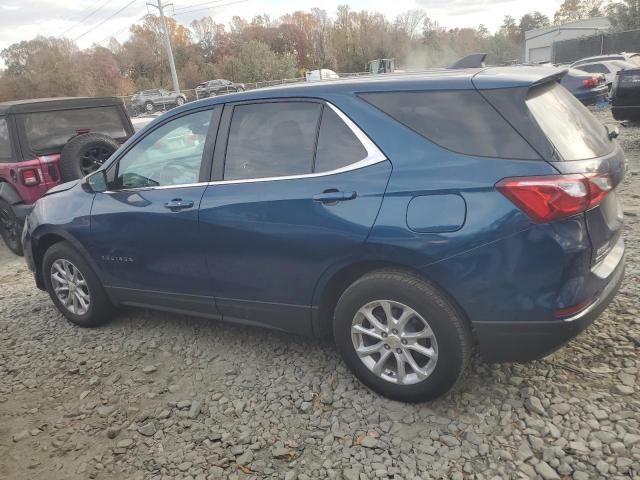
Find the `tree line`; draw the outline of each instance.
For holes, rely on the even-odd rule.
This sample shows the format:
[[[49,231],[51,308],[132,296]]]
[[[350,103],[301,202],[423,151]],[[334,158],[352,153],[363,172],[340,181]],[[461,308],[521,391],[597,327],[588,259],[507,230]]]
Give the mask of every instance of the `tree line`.
[[[395,58],[396,68],[415,69],[445,65],[466,54],[481,51],[488,52],[488,62],[496,65],[520,61],[525,31],[550,25],[550,19],[539,12],[528,13],[517,19],[507,15],[499,29],[492,34],[483,24],[473,28],[443,28],[423,10],[409,10],[391,20],[380,13],[340,6],[333,17],[319,8],[294,12],[275,19],[263,14],[248,20],[235,16],[228,25],[217,23],[210,16],[197,19],[187,26],[167,17],[167,25],[182,89],[192,89],[199,83],[216,77],[244,83],[299,77],[307,70],[327,68],[340,72],[362,72],[368,61],[379,58]],[[128,39],[121,43],[112,38],[103,45],[96,44],[87,49],[81,49],[70,39],[42,36],[12,44],[0,52],[5,68],[0,74],[0,101],[15,99],[60,96],[129,95],[141,89],[171,87],[170,72],[158,17],[150,14],[131,27]],[[622,30],[640,27],[640,0],[625,0],[621,3],[604,4],[602,0],[565,0],[554,16],[554,24],[605,14],[610,17],[615,28]]]

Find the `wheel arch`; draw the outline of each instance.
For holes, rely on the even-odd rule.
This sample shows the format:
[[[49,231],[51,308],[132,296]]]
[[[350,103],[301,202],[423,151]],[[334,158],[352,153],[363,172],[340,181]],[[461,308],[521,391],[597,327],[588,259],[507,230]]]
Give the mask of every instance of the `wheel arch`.
[[[44,288],[44,282],[42,276],[42,262],[45,254],[48,249],[55,244],[66,241],[87,261],[97,276],[102,282],[102,276],[98,267],[81,243],[74,237],[66,232],[57,231],[46,231],[34,238],[32,249],[34,265],[34,270],[36,281],[38,288]]]
[[[355,261],[335,268],[325,274],[318,283],[314,293],[312,315],[312,329],[315,336],[328,336],[332,334],[333,313],[337,302],[344,291],[355,281],[365,275],[374,271],[383,269],[404,271],[408,274],[416,276],[433,286],[455,307],[471,331],[473,331],[472,324],[465,311],[452,295],[438,283],[436,279],[431,278],[420,271],[409,265],[398,262],[372,259]]]

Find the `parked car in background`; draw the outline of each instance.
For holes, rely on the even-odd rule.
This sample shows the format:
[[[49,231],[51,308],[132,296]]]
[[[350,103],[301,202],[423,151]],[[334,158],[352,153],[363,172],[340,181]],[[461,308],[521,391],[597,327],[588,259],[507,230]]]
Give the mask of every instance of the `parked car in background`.
[[[179,92],[174,92],[162,89],[152,89],[135,93],[131,98],[132,107],[136,113],[151,113],[157,110],[166,110],[174,107],[183,105],[186,101],[186,96]]]
[[[325,82],[309,82],[206,99],[167,113],[142,129],[99,170],[82,180],[61,185],[38,202],[24,224],[25,255],[38,287],[48,291],[54,304],[70,321],[87,328],[108,321],[117,305],[146,306],[308,335],[333,335],[339,352],[357,377],[376,392],[404,401],[425,401],[443,394],[457,382],[470,359],[473,344],[489,361],[528,361],[549,354],[586,328],[609,305],[624,275],[623,213],[616,192],[625,172],[625,157],[615,137],[556,80],[564,73],[553,68],[521,67],[445,70],[400,77],[382,76]]]
[[[561,80],[562,85],[566,88],[585,105],[595,105],[599,103],[603,103],[608,101],[608,90],[604,75],[588,73],[574,68],[569,68]]]
[[[632,69],[637,68],[637,66],[629,62],[621,60],[605,60],[596,62],[581,64],[575,67],[577,69],[588,73],[604,75],[607,86],[610,90],[617,73],[619,70]]]
[[[316,81],[330,79],[340,79],[339,75],[334,71],[329,69],[323,69],[312,70],[305,73],[305,77],[306,81]]]
[[[597,62],[606,61],[616,60],[625,61],[637,66],[640,66],[640,53],[631,53],[624,52],[617,54],[609,54],[587,57],[579,60],[569,65],[572,69],[580,65]]]
[[[25,217],[35,202],[51,188],[61,183],[80,178],[98,169],[133,133],[133,128],[121,98],[65,98],[37,99],[0,103],[0,234],[8,247],[16,254],[22,254],[20,236]]]
[[[199,98],[243,91],[246,89],[246,85],[242,83],[236,83],[223,79],[215,79],[217,80],[212,80],[199,84],[196,88],[196,93]]]
[[[611,95],[612,114],[615,119],[620,120],[640,121],[640,68],[630,70],[624,70],[617,72],[613,85]]]

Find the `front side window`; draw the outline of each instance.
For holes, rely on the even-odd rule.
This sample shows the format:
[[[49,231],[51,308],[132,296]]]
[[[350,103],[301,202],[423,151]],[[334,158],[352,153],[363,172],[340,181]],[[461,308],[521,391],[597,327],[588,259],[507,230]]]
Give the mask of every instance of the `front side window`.
[[[5,117],[0,117],[0,159],[10,159],[12,156],[12,152],[7,121]]]
[[[30,149],[37,154],[58,153],[69,140],[80,133],[87,131],[94,133],[101,133],[118,140],[124,140],[127,136],[127,131],[120,110],[117,106],[110,106],[70,110],[50,111],[24,114],[20,116],[26,139]]]
[[[476,90],[460,90],[458,91],[399,91],[368,93],[361,93],[360,97],[412,130],[436,144],[452,151],[468,155],[513,159],[538,159],[538,155],[526,142],[496,111]]]
[[[312,172],[317,129],[322,106],[316,102],[286,102],[262,103],[235,106],[228,136],[224,174],[224,180],[252,179],[307,174]]]
[[[160,186],[180,185],[198,182],[201,163],[207,136],[212,116],[212,109],[182,116],[165,124],[154,130],[144,137],[119,160],[115,174],[115,178],[109,187],[113,189],[126,188],[144,188]]]

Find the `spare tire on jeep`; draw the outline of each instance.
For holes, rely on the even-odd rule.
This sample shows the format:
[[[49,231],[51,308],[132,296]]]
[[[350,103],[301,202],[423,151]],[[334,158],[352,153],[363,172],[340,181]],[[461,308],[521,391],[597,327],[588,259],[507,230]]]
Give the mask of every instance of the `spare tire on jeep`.
[[[61,177],[64,182],[69,181],[83,177],[97,170],[119,147],[118,143],[108,136],[103,134],[95,133],[85,133],[77,136],[71,139],[63,148],[59,164]]]

